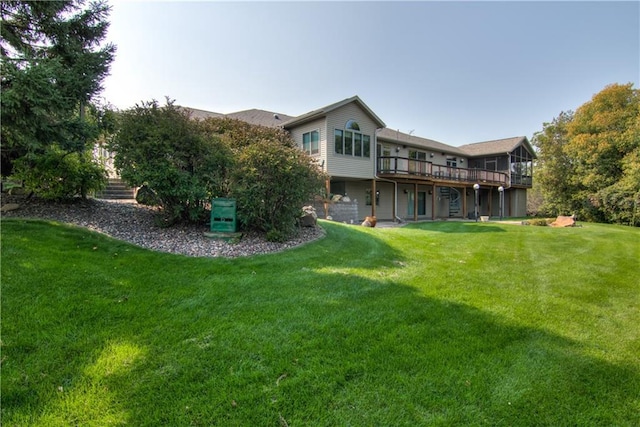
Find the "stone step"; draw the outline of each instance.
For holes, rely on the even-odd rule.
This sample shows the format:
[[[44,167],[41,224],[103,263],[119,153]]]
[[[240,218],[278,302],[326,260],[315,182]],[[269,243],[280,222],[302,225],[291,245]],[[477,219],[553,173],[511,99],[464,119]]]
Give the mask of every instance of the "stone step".
[[[126,185],[121,179],[116,179],[110,178],[106,187],[103,191],[96,193],[96,198],[100,199],[113,200],[130,200],[135,198],[135,191],[131,188]]]

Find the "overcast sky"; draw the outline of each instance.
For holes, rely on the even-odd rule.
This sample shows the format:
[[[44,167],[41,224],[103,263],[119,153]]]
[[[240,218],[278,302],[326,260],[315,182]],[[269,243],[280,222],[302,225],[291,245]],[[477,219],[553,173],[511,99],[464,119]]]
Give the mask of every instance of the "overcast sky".
[[[121,110],[154,98],[162,102],[167,95],[181,105],[223,113],[255,108],[296,116],[357,94],[389,127],[456,146],[468,143],[523,135],[529,138],[562,111],[574,110],[610,83],[630,83],[640,89],[640,2],[255,2],[113,1],[108,38],[118,49],[102,96]]]

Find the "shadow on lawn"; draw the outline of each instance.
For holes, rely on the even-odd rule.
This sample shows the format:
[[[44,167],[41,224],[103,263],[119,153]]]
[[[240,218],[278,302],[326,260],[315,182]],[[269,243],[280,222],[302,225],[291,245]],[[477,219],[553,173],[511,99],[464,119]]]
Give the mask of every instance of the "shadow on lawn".
[[[35,425],[103,424],[168,425],[421,425],[438,423],[450,425],[586,425],[633,424],[638,421],[637,407],[640,378],[635,366],[618,366],[587,355],[588,343],[575,342],[540,329],[511,325],[500,318],[467,305],[426,297],[384,275],[378,280],[358,276],[314,271],[292,272],[290,280],[273,282],[264,259],[236,260],[228,276],[203,278],[203,260],[181,260],[173,267],[169,261],[175,258],[135,250],[116,261],[131,268],[143,261],[158,263],[157,278],[143,286],[135,286],[135,273],[113,270],[115,261],[95,255],[96,272],[114,272],[88,285],[60,280],[17,288],[3,279],[3,340],[2,421],[17,424],[26,419]],[[37,332],[4,328],[9,322],[28,322],[20,316],[37,316]],[[12,277],[12,260],[4,257],[3,278]],[[337,267],[345,260],[341,251],[326,262]],[[48,305],[68,307],[64,313],[41,312]],[[27,372],[21,364],[41,360],[37,370]],[[14,256],[29,256],[29,251],[18,251]],[[20,292],[20,306],[10,305],[17,297]],[[370,255],[389,252],[380,247]],[[126,290],[127,300],[119,298]]]

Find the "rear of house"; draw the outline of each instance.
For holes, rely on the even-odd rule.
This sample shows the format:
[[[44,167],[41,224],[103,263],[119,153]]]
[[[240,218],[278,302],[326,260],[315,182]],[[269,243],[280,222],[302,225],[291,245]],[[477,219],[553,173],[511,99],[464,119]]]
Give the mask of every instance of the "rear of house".
[[[307,152],[329,177],[326,183],[326,193],[339,201],[317,204],[316,209],[320,217],[330,217],[335,220],[355,223],[360,222],[367,216],[374,216],[381,220],[429,220],[455,218],[462,219],[480,216],[501,217],[526,216],[527,191],[532,186],[534,150],[527,138],[523,136],[469,144],[458,147],[390,129],[357,95],[298,116],[254,109],[225,114],[187,108],[193,118],[226,117],[257,125],[282,128],[288,131],[301,149]],[[110,155],[100,152],[106,159]]]
[[[310,154],[330,177],[326,188],[331,195],[347,196],[348,202],[333,203],[327,212],[334,220],[357,222],[370,215],[382,220],[415,220],[453,218],[475,218],[477,197],[477,216],[526,216],[526,191],[532,185],[532,163],[536,153],[525,136],[478,143],[457,147],[390,129],[359,97],[355,96],[286,121],[283,125],[302,149]],[[344,203],[350,204],[351,208],[345,209]]]

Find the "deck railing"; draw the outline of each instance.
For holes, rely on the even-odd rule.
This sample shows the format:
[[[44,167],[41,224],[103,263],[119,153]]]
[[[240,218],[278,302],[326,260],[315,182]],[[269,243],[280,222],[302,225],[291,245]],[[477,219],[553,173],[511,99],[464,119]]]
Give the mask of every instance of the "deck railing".
[[[506,172],[493,171],[481,169],[452,167],[443,165],[436,165],[431,162],[423,160],[410,159],[405,157],[389,156],[380,156],[377,160],[377,172],[381,175],[402,175],[408,178],[414,177],[419,178],[427,178],[436,181],[456,181],[472,183],[490,183],[504,185],[508,184],[509,178]]]

